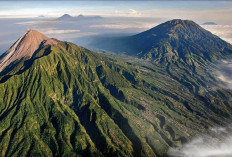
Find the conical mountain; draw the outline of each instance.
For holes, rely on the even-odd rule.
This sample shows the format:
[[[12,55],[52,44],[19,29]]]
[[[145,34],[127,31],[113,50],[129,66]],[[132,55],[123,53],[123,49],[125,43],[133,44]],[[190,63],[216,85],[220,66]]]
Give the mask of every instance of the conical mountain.
[[[12,63],[19,60],[27,58],[31,58],[33,56],[37,49],[39,49],[44,43],[48,44],[48,43],[52,44],[56,44],[58,42],[54,39],[50,39],[44,35],[39,32],[35,30],[28,30],[25,34],[20,37],[11,47],[10,49],[5,52],[2,56],[0,60],[0,73],[6,67]]]
[[[100,42],[104,42],[104,46],[98,43],[91,44],[94,46],[100,45],[99,48],[106,49],[110,50],[114,52],[124,53],[155,61],[164,63],[181,61],[182,62],[188,62],[195,61],[199,62],[210,61],[220,58],[232,53],[232,47],[231,45],[210,32],[206,30],[191,20],[186,20],[177,19],[168,21],[146,31],[132,36],[115,39],[105,39]]]
[[[134,42],[134,48],[132,48],[140,57],[149,58],[153,60],[165,61],[174,61],[181,60],[186,62],[188,60],[199,60],[199,59],[212,61],[211,60],[222,57],[224,55],[228,54],[227,48],[232,48],[231,45],[204,29],[194,22],[189,20],[182,20],[178,19],[176,20],[172,20],[159,25],[158,26],[146,31],[131,37],[128,39]]]
[[[73,20],[75,18],[73,17],[72,16],[68,14],[65,14],[60,17],[56,19],[59,20],[64,21],[67,20]]]
[[[232,93],[226,90],[211,91],[211,93],[205,93],[207,86],[217,87],[221,84],[207,70],[197,71],[197,75],[183,71],[178,71],[178,75],[185,74],[180,80],[174,79],[166,69],[157,65],[140,62],[122,61],[116,58],[108,57],[102,54],[96,53],[68,42],[60,42],[56,44],[45,42],[28,60],[21,60],[11,68],[7,68],[4,75],[0,76],[0,148],[1,156],[108,156],[166,156],[170,147],[180,146],[194,136],[207,130],[210,126],[223,125],[231,121],[232,106],[231,99]],[[26,53],[25,51],[20,51],[20,55]]]

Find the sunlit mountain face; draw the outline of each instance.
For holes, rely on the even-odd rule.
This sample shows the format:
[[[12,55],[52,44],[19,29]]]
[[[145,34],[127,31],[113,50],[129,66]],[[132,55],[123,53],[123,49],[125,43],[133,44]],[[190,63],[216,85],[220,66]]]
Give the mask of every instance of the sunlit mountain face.
[[[0,125],[0,156],[144,156],[159,157],[163,156],[182,157],[191,156],[196,157],[223,156],[232,156],[231,148],[232,84],[232,61],[231,28],[232,3],[228,2],[157,2],[128,1],[86,2],[82,1],[74,2],[55,1],[51,2],[39,1],[33,2],[12,1],[8,2],[0,2],[0,51]]]

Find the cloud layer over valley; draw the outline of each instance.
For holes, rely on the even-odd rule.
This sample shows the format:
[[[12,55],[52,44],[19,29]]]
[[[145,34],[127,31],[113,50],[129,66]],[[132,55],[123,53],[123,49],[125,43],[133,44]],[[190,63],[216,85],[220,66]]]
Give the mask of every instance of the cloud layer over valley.
[[[209,134],[205,134],[198,137],[194,138],[189,142],[183,145],[183,147],[179,148],[171,148],[169,151],[169,155],[172,157],[221,157],[231,157],[232,155],[232,148],[231,150],[232,142],[232,132],[231,127],[220,127],[218,128],[213,128],[209,130]]]
[[[202,27],[208,30],[214,34],[218,36],[228,42],[232,44],[232,25],[202,25]]]
[[[220,70],[216,71],[216,74],[219,79],[223,82],[225,83],[226,87],[227,88],[232,89],[232,61],[227,61],[223,60],[221,63],[221,64],[218,65],[219,69]]]

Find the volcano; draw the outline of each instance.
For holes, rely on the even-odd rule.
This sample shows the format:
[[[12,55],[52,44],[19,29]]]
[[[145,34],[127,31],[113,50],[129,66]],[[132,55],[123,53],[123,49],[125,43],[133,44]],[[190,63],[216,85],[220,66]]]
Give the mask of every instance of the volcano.
[[[153,60],[149,61],[127,58],[114,57],[94,52],[69,42],[64,42],[49,38],[35,30],[28,30],[1,58],[1,66],[3,70],[0,74],[0,147],[1,156],[126,156],[167,156],[168,150],[172,147],[180,147],[193,137],[207,131],[210,127],[226,125],[231,122],[232,113],[231,90],[220,88],[222,84],[211,72],[215,70],[215,66],[210,65],[211,56],[219,57],[225,51],[228,44],[190,21],[170,21],[161,26],[130,38],[141,42],[146,39],[145,43],[136,46],[140,56],[149,56],[147,52],[151,50]],[[180,50],[189,50],[192,42],[191,54],[198,55],[207,62],[208,66],[198,66],[194,61],[194,65],[184,61],[184,54],[189,52]],[[158,54],[166,58],[166,52],[175,54],[179,59],[168,58],[164,60],[167,64],[160,64],[153,61],[160,58]],[[199,51],[193,51],[201,42],[209,43],[199,47]],[[215,52],[209,55],[213,48],[217,48]],[[213,39],[208,39],[206,35],[210,35]],[[190,31],[181,34],[186,29]],[[168,50],[172,44],[173,49]],[[182,44],[187,41],[191,42]]]
[[[20,37],[11,47],[9,50],[8,50],[1,56],[0,61],[0,72],[6,67],[12,63],[16,61],[20,60],[24,58],[30,58],[35,54],[36,50],[45,45],[49,43],[50,44],[57,44],[58,41],[54,39],[50,39],[44,35],[39,32],[35,30],[28,30],[25,34]]]

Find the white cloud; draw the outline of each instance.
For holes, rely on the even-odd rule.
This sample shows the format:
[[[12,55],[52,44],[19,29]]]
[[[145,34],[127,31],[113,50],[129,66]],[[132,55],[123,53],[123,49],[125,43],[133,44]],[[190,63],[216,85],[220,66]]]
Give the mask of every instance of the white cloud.
[[[208,135],[206,134],[193,139],[189,142],[183,145],[183,147],[179,148],[171,148],[168,153],[169,156],[174,157],[223,157],[231,157],[232,155],[232,133],[230,129],[225,127],[222,127],[218,128],[213,128],[210,130]]]
[[[129,23],[127,22],[111,23],[107,23],[99,24],[91,25],[90,28],[101,28],[116,29],[135,29],[133,28],[138,29],[149,29],[157,25],[157,23],[149,22],[150,23],[146,22],[138,22],[130,21]]]
[[[232,25],[202,25],[202,27],[208,30],[214,34],[220,37],[226,41],[232,44]]]
[[[129,14],[133,16],[141,16],[143,14],[133,9],[129,9]]]
[[[122,29],[137,28],[149,28],[149,26],[140,25],[138,26],[139,25],[135,26],[137,25],[122,24],[102,24],[98,25],[92,25],[89,27],[94,28],[102,28],[117,29]]]
[[[88,36],[98,35],[96,33],[90,32],[75,32],[71,33],[63,33],[57,34],[59,33],[53,34],[45,34],[49,36],[48,37],[52,38],[56,38],[60,40],[70,41],[71,42],[75,41],[74,39],[80,38]]]
[[[110,15],[112,16],[116,16],[131,17],[142,17],[143,14],[141,12],[137,11],[134,9],[131,9],[127,10],[119,10],[121,11],[117,10],[114,11],[115,15]]]
[[[218,78],[226,84],[226,88],[228,88],[232,89],[232,61],[227,61],[223,60],[221,64],[218,65],[219,69],[220,70],[216,71],[216,74]]]
[[[45,31],[42,33],[47,34],[60,34],[73,33],[80,32],[80,30],[62,30],[52,29],[50,30]]]
[[[49,19],[45,21],[25,21],[16,23],[14,24],[25,25],[42,25],[42,24],[46,25],[51,24],[55,24],[59,23],[59,21],[55,21],[51,19]]]

